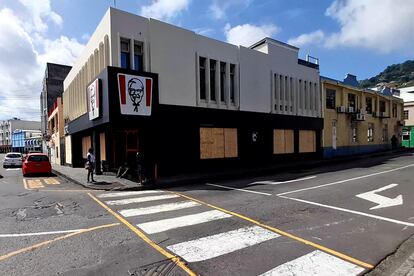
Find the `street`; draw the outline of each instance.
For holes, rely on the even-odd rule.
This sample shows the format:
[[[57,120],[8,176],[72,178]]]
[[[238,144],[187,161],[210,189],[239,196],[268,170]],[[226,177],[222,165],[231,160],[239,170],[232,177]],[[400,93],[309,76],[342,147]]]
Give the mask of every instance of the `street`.
[[[157,271],[161,275],[355,275],[366,273],[388,255],[394,252],[401,243],[414,234],[414,188],[412,179],[414,164],[412,153],[402,155],[374,157],[347,163],[339,163],[319,168],[278,173],[274,175],[198,184],[154,190],[116,192],[89,190],[56,176],[22,177],[20,169],[0,169],[0,215],[0,275],[152,275]]]

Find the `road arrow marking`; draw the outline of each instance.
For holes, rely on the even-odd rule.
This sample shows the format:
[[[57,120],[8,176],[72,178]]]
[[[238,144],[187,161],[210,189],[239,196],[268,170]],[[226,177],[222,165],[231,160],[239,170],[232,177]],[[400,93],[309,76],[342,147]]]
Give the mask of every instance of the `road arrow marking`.
[[[389,198],[381,195],[375,194],[377,193],[398,186],[398,184],[390,184],[388,185],[378,189],[363,193],[357,195],[355,196],[372,202],[377,204],[379,205],[370,208],[370,210],[378,209],[383,208],[401,205],[403,204],[403,199],[402,195],[398,195],[398,196],[394,198]]]

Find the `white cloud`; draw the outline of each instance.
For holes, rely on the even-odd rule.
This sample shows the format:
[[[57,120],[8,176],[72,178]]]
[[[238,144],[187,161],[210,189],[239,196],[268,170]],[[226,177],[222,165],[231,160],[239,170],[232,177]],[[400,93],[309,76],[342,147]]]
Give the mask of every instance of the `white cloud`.
[[[226,24],[224,30],[227,42],[237,45],[247,46],[246,47],[250,46],[256,42],[266,37],[271,37],[278,33],[280,29],[275,25],[271,24],[267,24],[258,26],[249,24],[238,25],[233,27],[230,26],[230,24]]]
[[[383,53],[387,53],[395,51],[407,51],[413,54],[414,48],[412,46],[414,42],[414,8],[413,1],[401,0],[335,0],[326,11],[326,15],[330,17],[339,23],[340,31],[323,35],[315,35],[316,32],[299,36],[290,40],[302,39],[303,45],[319,42],[321,46],[329,48],[338,47],[355,47],[368,49]]]
[[[13,117],[28,119],[40,120],[40,95],[46,62],[52,62],[66,64],[72,64],[75,59],[83,49],[83,45],[76,40],[63,36],[55,40],[49,39],[44,35],[46,30],[42,24],[46,24],[40,15],[40,21],[37,21],[38,26],[34,27],[33,22],[39,19],[25,16],[25,14],[33,11],[21,10],[15,11],[4,7],[0,12],[0,59],[0,119],[7,119]]]
[[[169,21],[175,17],[181,12],[187,9],[191,0],[173,0],[175,1],[167,0],[154,0],[152,4],[145,6],[141,7],[140,14],[145,17],[149,17],[161,20]]]
[[[233,10],[237,8],[238,9],[242,8],[242,9],[246,8],[251,4],[252,0],[214,0],[209,7],[209,9],[211,13],[215,19],[222,19],[226,17],[227,15],[226,13],[228,9],[232,8]]]
[[[44,32],[47,31],[48,27],[47,23],[44,21],[50,21],[54,23],[59,26],[61,26],[63,22],[62,17],[51,9],[50,0],[19,0],[20,3],[25,7],[25,11],[29,16],[25,18],[25,28],[30,31]]]
[[[303,34],[295,38],[293,38],[289,39],[287,43],[295,46],[300,48],[300,47],[311,44],[318,44],[324,41],[325,37],[325,33],[320,30],[318,30],[307,34]]]

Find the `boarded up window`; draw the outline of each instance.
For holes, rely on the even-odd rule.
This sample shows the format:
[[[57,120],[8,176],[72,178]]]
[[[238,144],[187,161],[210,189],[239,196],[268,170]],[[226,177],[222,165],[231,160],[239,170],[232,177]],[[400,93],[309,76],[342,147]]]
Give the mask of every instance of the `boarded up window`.
[[[237,129],[210,128],[200,128],[200,158],[203,159],[224,158],[237,157],[238,152],[237,149]]]
[[[71,136],[65,136],[65,162],[68,164],[72,164],[72,149]]]
[[[90,136],[86,136],[82,138],[82,157],[86,159],[87,158],[87,154],[90,147],[91,149],[91,138]]]
[[[300,130],[299,135],[299,152],[302,153],[312,152],[316,152],[316,132],[312,130]]]
[[[106,144],[105,133],[100,133],[100,154],[101,160],[106,160]]]
[[[274,129],[274,137],[273,141],[274,146],[273,148],[274,150],[274,154],[281,154],[294,153],[294,134],[293,130],[276,129],[275,131]]]

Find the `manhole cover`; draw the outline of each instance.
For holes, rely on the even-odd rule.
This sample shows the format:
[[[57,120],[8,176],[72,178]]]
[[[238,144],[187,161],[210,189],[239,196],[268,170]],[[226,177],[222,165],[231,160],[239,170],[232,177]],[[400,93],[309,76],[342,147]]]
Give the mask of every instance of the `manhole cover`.
[[[142,266],[137,268],[132,271],[131,270],[129,271],[131,276],[147,276],[152,275],[150,276],[157,275],[176,275],[174,271],[177,269],[177,264],[172,261],[168,259],[169,260],[165,260]]]

